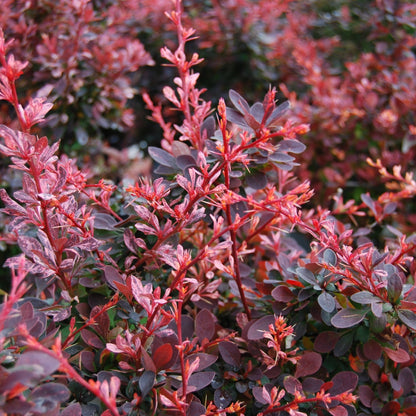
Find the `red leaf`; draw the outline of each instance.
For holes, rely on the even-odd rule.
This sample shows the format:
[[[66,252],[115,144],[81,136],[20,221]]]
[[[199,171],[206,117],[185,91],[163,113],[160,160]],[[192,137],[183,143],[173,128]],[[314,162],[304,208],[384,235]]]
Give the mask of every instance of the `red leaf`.
[[[295,375],[296,378],[311,375],[317,372],[320,368],[322,363],[322,359],[321,355],[315,352],[309,351],[304,353],[300,359],[297,364]]]
[[[165,368],[166,364],[168,364],[172,357],[173,352],[173,348],[171,344],[167,343],[166,343],[157,348],[153,354],[152,358],[157,370],[160,370]]]
[[[400,405],[397,401],[391,401],[385,405],[384,406],[382,409],[381,414],[381,416],[388,416],[397,415],[397,414],[400,410],[401,406]]]

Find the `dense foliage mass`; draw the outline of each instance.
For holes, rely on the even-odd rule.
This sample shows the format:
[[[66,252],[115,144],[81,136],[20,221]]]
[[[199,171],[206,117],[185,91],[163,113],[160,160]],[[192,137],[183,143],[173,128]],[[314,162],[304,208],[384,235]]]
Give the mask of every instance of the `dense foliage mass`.
[[[204,1],[95,1],[3,0],[0,6],[0,129],[2,224],[1,239],[11,274],[10,287],[5,282],[0,310],[0,415],[132,415],[334,415],[416,415],[415,357],[416,305],[416,223],[414,170],[416,151],[416,6],[406,2],[376,0],[370,8],[365,1]],[[161,140],[145,135],[143,105],[133,99],[139,90],[153,121],[161,127]],[[137,144],[144,139],[150,144],[146,152],[154,162],[151,174]],[[129,147],[119,151],[109,146],[116,141]]]

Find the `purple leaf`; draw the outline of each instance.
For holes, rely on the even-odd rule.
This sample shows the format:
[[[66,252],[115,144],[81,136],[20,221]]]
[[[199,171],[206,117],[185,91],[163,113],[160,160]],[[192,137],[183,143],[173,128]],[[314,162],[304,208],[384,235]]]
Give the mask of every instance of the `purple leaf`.
[[[80,404],[78,403],[74,403],[76,404],[72,404],[65,408],[60,414],[60,416],[82,416],[82,409]]]
[[[60,366],[60,362],[56,358],[51,355],[44,352],[36,351],[27,351],[20,356],[16,363],[16,367],[27,365],[31,365],[35,364],[43,369],[43,376],[49,375],[55,372]]]
[[[278,151],[274,152],[269,155],[269,159],[273,161],[273,162],[284,163],[290,163],[294,161],[295,159],[294,157],[282,152]]]
[[[255,119],[258,123],[261,123],[263,119],[264,113],[264,111],[263,104],[258,102],[253,105],[252,105],[250,109],[250,113]]]
[[[402,291],[403,285],[402,281],[400,277],[397,273],[393,273],[388,277],[387,288],[388,297],[389,301],[393,304],[396,304],[397,302],[400,298]]]
[[[187,411],[186,416],[200,416],[205,415],[206,411],[206,408],[202,404],[195,401],[192,401],[189,406]]]
[[[38,387],[33,390],[30,397],[35,398],[44,397],[49,398],[58,403],[62,403],[69,399],[70,395],[69,389],[64,385],[59,383],[49,382]]]
[[[172,168],[177,168],[176,161],[174,157],[169,153],[163,149],[151,146],[148,147],[148,152],[149,154],[152,158],[154,160],[161,165],[166,166]]]
[[[304,144],[297,140],[293,139],[286,139],[288,140],[283,140],[279,143],[278,148],[279,151],[288,152],[298,154],[303,152],[306,148]]]
[[[198,366],[194,371],[196,372],[201,371],[207,368],[216,362],[218,358],[216,355],[204,353],[197,353],[193,354],[188,357],[188,361],[190,365],[197,359],[199,360]]]
[[[324,291],[318,296],[317,301],[319,302],[318,303],[325,312],[331,313],[335,308],[336,304],[334,298],[328,292]]]
[[[155,373],[151,371],[145,371],[142,375],[139,380],[139,387],[141,392],[141,396],[144,397],[150,392],[153,387],[155,380]]]
[[[334,315],[331,320],[332,325],[338,328],[349,328],[359,323],[363,320],[365,316],[368,311],[366,310],[359,310],[347,308],[341,310]]]
[[[312,272],[308,269],[301,267],[296,269],[296,273],[300,279],[301,279],[304,281],[313,285],[315,285],[317,284],[317,280]]]
[[[252,324],[249,328],[247,334],[247,338],[250,340],[259,340],[264,338],[264,333],[268,331],[269,331],[269,325],[274,324],[276,318],[272,315],[268,315],[259,319]]]
[[[408,367],[406,367],[401,369],[398,376],[398,380],[403,389],[403,395],[406,395],[411,392],[415,385],[415,379],[412,370]]]
[[[263,189],[267,186],[268,181],[267,180],[267,176],[262,172],[254,172],[254,173],[246,175],[246,181],[247,185],[254,189],[258,190]]]
[[[374,302],[379,302],[380,300],[381,299],[366,290],[363,290],[363,291],[355,293],[351,295],[351,299],[353,302],[360,303],[363,305],[369,305]]]
[[[336,266],[337,262],[337,257],[334,251],[330,249],[326,249],[323,254],[323,258],[324,262],[333,266]]]
[[[189,393],[191,392],[198,391],[210,384],[214,378],[216,373],[213,371],[209,371],[205,372],[201,372],[192,374],[189,378],[188,383],[188,388],[187,392]],[[177,393],[180,394],[182,393]]]
[[[231,365],[237,367],[240,365],[241,361],[241,354],[236,344],[233,343],[228,341],[224,341],[219,344],[219,351],[222,357],[226,363]]]
[[[113,216],[105,213],[95,213],[94,216],[94,229],[107,230],[113,230],[115,225],[117,224],[117,222]]]
[[[372,389],[367,385],[360,385],[358,391],[358,395],[360,400],[362,404],[369,408],[371,407],[371,404],[375,397],[375,395]]]
[[[229,97],[235,107],[239,112],[243,114],[247,114],[250,110],[250,108],[246,100],[239,94],[235,91],[231,89],[230,91],[229,89]]]
[[[289,101],[285,101],[277,106],[273,111],[266,121],[266,126],[271,127],[287,112],[291,105]]]
[[[301,357],[297,363],[295,375],[296,378],[307,376],[316,373],[320,368],[322,363],[322,359],[321,355],[315,352],[310,351],[306,351]]]
[[[197,315],[195,321],[195,331],[196,335],[201,342],[204,338],[211,340],[215,334],[215,316],[207,309],[202,309]]]
[[[105,279],[110,286],[114,289],[117,290],[117,285],[116,287],[115,282],[119,283],[124,285],[125,283],[121,275],[117,270],[117,269],[112,266],[107,265],[103,267],[103,271]]]
[[[247,129],[251,130],[252,129],[248,126],[247,122],[243,116],[237,111],[233,109],[227,107],[227,121],[228,121],[237,125],[245,129]]]
[[[215,390],[214,395],[214,402],[216,406],[220,409],[224,409],[230,405],[232,401],[233,397],[232,397],[231,393],[224,389],[219,388]]]
[[[410,310],[405,310],[403,309],[398,311],[398,316],[401,321],[407,326],[413,330],[416,331],[416,313]]]

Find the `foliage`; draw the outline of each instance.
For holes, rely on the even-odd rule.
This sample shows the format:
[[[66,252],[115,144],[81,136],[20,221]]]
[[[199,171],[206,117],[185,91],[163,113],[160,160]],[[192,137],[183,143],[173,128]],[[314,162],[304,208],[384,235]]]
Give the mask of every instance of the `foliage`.
[[[270,88],[263,100],[252,105],[232,88],[226,101],[220,98],[214,118],[212,104],[204,99],[194,67],[203,63],[198,52],[186,49],[195,45],[195,30],[186,25],[180,0],[176,1],[165,28],[176,28],[177,45],[167,41],[160,54],[179,74],[162,90],[166,101],[180,115],[174,125],[163,105],[146,93],[142,96],[164,135],[160,147],[148,147],[155,166],[152,177],[142,177],[126,187],[101,179],[96,182],[66,154],[58,154],[59,143],[38,135],[37,124],[43,122],[53,105],[32,85],[27,89],[31,96],[24,105],[16,88],[30,63],[20,58],[22,40],[13,45],[0,31],[0,98],[15,111],[16,119],[6,118],[0,128],[0,151],[20,180],[13,193],[0,189],[6,228],[1,240],[18,246],[22,254],[8,257],[6,264],[12,271],[11,285],[0,308],[0,414],[9,415],[217,415],[325,415],[342,416],[359,414],[416,415],[415,376],[414,372],[416,317],[416,237],[405,214],[416,190],[409,159],[403,158],[405,166],[385,164],[386,154],[367,159],[366,171],[382,179],[371,192],[361,192],[358,200],[345,200],[341,191],[332,195],[332,208],[320,206],[306,175],[312,175],[307,152],[318,153],[316,145],[302,138],[309,134],[322,142],[325,132],[348,136],[349,121],[372,116],[368,108],[358,111],[354,105],[345,120],[334,110],[333,89],[342,86],[340,94],[351,90],[351,78],[345,85],[330,71],[319,72],[320,55],[301,55],[302,33],[293,32],[294,58],[306,71],[306,79],[317,100],[294,99],[286,86],[280,86],[291,101],[278,102],[276,89]],[[69,7],[78,7],[85,14],[73,17],[82,27],[101,22],[88,2],[62,2],[59,9],[64,16]],[[67,87],[76,89],[75,80],[88,78],[94,83],[100,78],[82,70],[82,60],[74,66],[74,77]],[[297,28],[290,10],[299,3],[285,1],[276,13],[290,21],[289,31]],[[403,25],[409,25],[413,8],[398,7],[394,16],[402,16]],[[265,3],[242,2],[247,10],[268,10]],[[400,109],[405,124],[415,113],[410,104]],[[107,18],[121,18],[116,9],[102,2]],[[325,49],[326,42],[315,41],[311,53]],[[111,27],[100,32],[105,40],[112,32]],[[123,68],[134,71],[138,65],[127,62]],[[328,137],[327,147],[335,152],[336,144]],[[248,27],[253,31],[254,13],[248,17]],[[265,19],[265,28],[282,22]],[[197,24],[203,34],[211,20],[207,17],[205,26]],[[213,37],[210,46],[227,43]],[[384,181],[388,190],[374,193]],[[318,114],[310,126],[310,111]],[[378,134],[400,134],[379,129]],[[152,4],[143,2],[147,13]],[[90,33],[83,41],[96,38]]]

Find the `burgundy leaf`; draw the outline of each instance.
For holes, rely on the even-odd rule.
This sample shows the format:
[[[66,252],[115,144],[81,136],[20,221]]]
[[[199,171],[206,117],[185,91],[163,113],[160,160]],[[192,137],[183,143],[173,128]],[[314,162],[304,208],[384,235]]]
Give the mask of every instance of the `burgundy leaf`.
[[[196,335],[201,342],[204,338],[211,340],[215,334],[215,318],[213,314],[207,309],[202,309],[197,315],[195,321],[195,331]]]
[[[348,391],[352,391],[356,388],[358,381],[358,375],[351,371],[343,371],[336,374],[332,379],[333,385],[329,392],[332,395],[337,395],[344,392]]]
[[[233,343],[228,341],[224,341],[219,343],[219,351],[222,357],[226,363],[231,365],[237,367],[240,365],[241,361],[241,354],[236,344]]]
[[[271,293],[272,297],[277,301],[286,303],[289,302],[294,299],[294,295],[292,291],[286,286],[281,285],[276,287],[275,287]]]
[[[310,393],[315,393],[320,391],[322,386],[325,383],[321,380],[313,377],[307,377],[307,378],[303,380],[302,385],[303,391]]]
[[[302,355],[300,359],[297,363],[295,375],[296,378],[302,377],[314,374],[320,369],[322,362],[322,358],[320,354],[311,351],[307,351]]]
[[[303,393],[303,387],[301,382],[296,378],[292,376],[286,376],[283,381],[284,387],[286,391],[293,395],[297,392]]]
[[[380,345],[374,340],[370,340],[364,344],[363,347],[363,352],[366,358],[373,361],[377,361],[381,356],[382,352],[382,349]]]
[[[358,391],[358,395],[361,402],[363,404],[367,407],[370,408],[372,402],[375,397],[375,395],[372,388],[367,385],[360,385]]]
[[[117,289],[117,287],[114,282],[124,285],[124,282],[125,283],[121,275],[117,270],[116,268],[112,266],[106,265],[103,269],[105,279],[110,286],[115,289]]]
[[[95,354],[91,351],[83,350],[85,351],[81,351],[80,356],[80,362],[82,367],[83,367],[92,373],[96,371],[94,360],[95,356]]]
[[[314,344],[314,349],[319,353],[327,353],[331,352],[334,348],[340,337],[338,333],[330,331],[323,331],[325,332],[320,332],[316,338]]]
[[[206,412],[206,408],[202,404],[195,401],[192,401],[189,406],[186,415],[189,416],[198,416],[205,415]]]

